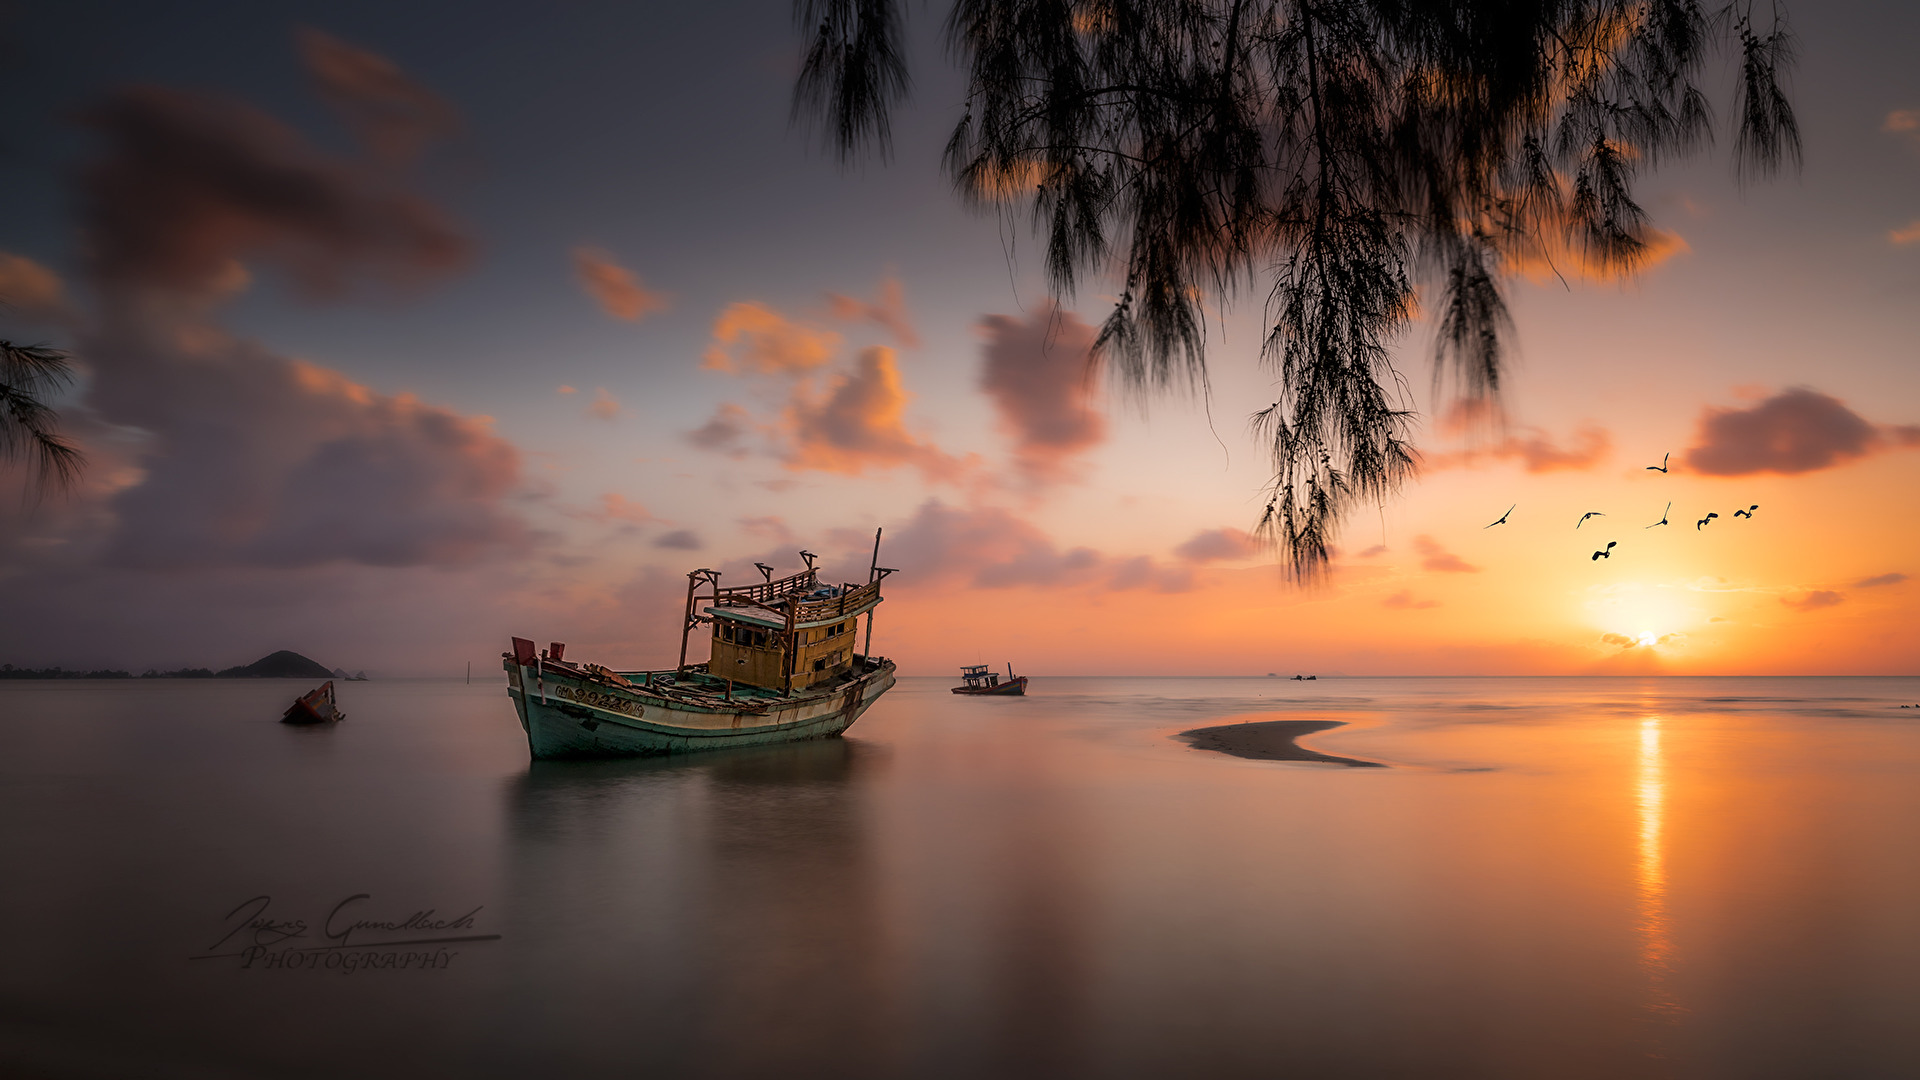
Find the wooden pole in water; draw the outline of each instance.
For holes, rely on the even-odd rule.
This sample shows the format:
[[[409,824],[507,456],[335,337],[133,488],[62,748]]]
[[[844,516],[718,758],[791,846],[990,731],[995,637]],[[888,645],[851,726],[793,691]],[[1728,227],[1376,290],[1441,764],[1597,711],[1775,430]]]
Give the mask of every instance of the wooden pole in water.
[[[471,681],[471,661],[468,660],[466,670],[466,684],[470,685]]]

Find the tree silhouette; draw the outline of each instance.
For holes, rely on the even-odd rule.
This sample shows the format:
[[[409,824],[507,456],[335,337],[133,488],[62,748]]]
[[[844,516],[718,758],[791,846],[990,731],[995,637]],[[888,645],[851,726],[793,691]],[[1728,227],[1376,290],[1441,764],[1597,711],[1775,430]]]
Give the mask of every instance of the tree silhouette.
[[[1202,298],[1263,290],[1270,328],[1261,355],[1275,376],[1275,395],[1252,419],[1271,449],[1273,471],[1259,532],[1278,545],[1296,579],[1323,571],[1333,530],[1347,508],[1394,492],[1417,468],[1406,387],[1388,348],[1420,308],[1433,315],[1435,385],[1475,399],[1498,394],[1511,328],[1503,283],[1516,264],[1570,252],[1605,271],[1632,272],[1647,256],[1651,224],[1632,194],[1637,172],[1710,143],[1715,123],[1702,75],[1717,50],[1733,59],[1733,158],[1742,180],[1799,157],[1798,129],[1779,80],[1792,58],[1786,22],[1777,7],[1757,23],[1750,0],[1708,7],[1686,0],[955,0],[946,22],[947,42],[969,76],[965,106],[944,158],[964,197],[980,205],[1029,208],[1053,291],[1068,297],[1086,272],[1113,272],[1124,282],[1095,352],[1131,391],[1207,387]],[[828,141],[842,156],[888,147],[889,111],[909,90],[897,0],[795,0],[795,21],[811,36],[794,97],[795,116],[820,118]]]
[[[0,464],[26,459],[36,474],[31,490],[37,495],[47,488],[66,489],[77,481],[86,461],[83,454],[59,434],[56,412],[44,402],[46,397],[71,383],[72,367],[66,354],[42,345],[19,345],[0,339]]]

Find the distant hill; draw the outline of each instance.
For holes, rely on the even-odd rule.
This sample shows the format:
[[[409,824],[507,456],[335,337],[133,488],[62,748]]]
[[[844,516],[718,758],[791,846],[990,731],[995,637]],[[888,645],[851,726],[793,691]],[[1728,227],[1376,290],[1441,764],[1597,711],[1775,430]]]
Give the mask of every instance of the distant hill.
[[[273,653],[251,664],[218,671],[217,678],[330,678],[334,675],[328,668],[309,658],[289,650],[282,650]]]

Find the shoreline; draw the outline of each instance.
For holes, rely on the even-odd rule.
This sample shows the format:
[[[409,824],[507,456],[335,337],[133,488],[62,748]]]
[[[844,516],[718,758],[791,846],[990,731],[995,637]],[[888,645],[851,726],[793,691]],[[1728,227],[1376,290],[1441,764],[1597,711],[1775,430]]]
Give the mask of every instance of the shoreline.
[[[1182,731],[1177,737],[1185,740],[1195,749],[1216,752],[1253,760],[1309,762],[1336,764],[1348,767],[1387,767],[1384,763],[1325,754],[1299,746],[1296,741],[1299,737],[1346,725],[1343,721],[1319,720],[1276,720],[1223,725]]]

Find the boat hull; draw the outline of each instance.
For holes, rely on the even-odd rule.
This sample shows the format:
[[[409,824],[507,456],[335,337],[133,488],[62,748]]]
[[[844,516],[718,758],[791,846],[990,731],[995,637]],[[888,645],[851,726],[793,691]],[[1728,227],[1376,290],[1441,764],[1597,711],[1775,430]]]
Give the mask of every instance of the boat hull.
[[[990,686],[963,686],[951,688],[952,693],[960,695],[976,695],[1023,696],[1028,682],[1027,676],[1019,676],[1009,681]]]
[[[739,710],[662,698],[576,678],[565,672],[516,667],[509,659],[510,695],[527,736],[531,756],[536,760],[575,758],[648,756],[775,744],[837,736],[858,719],[895,681],[895,665],[887,660],[841,685]]]

